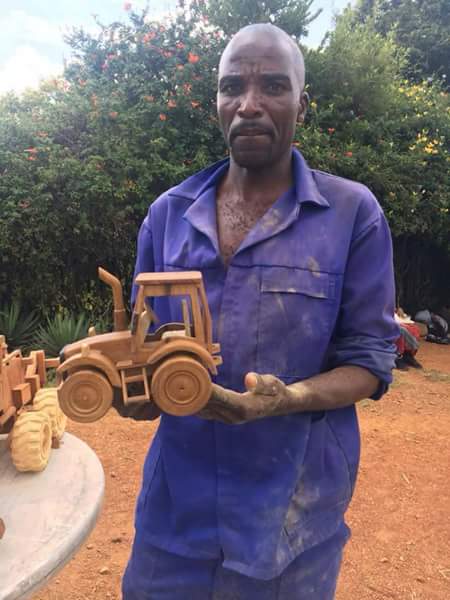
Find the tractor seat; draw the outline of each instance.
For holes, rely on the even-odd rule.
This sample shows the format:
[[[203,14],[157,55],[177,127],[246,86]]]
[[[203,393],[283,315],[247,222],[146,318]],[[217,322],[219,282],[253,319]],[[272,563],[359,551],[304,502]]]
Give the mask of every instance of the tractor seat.
[[[181,330],[172,330],[166,331],[162,334],[161,339],[165,339],[175,337],[180,337],[180,336],[184,337],[186,336],[186,332],[183,328],[183,330],[179,329]]]

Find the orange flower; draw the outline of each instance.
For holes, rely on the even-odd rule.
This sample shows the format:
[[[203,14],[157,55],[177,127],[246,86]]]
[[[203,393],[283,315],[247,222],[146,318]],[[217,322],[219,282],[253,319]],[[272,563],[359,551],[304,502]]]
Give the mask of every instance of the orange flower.
[[[183,90],[184,90],[186,94],[190,94],[192,89],[192,84],[188,83],[184,83],[183,86]]]
[[[348,157],[352,157],[353,155],[354,154],[350,151],[348,151],[343,154]]]
[[[142,41],[145,43],[147,43],[152,40],[156,37],[156,33],[154,32],[148,32],[143,36]]]
[[[118,112],[116,111],[112,111],[110,112],[109,113],[109,117],[114,120],[115,119],[117,118],[118,114]]]
[[[191,104],[192,108],[196,109],[197,108],[200,106],[200,102],[196,101],[191,101]]]
[[[189,52],[188,55],[188,59],[189,63],[194,64],[198,62],[200,57],[197,55],[191,52]]]
[[[154,100],[154,96],[152,95],[146,95],[142,98],[148,102],[153,102]]]
[[[159,118],[161,121],[165,121],[167,120],[167,116],[163,113],[162,112],[159,116]]]
[[[175,108],[177,106],[177,102],[175,100],[171,99],[167,102],[169,108]]]

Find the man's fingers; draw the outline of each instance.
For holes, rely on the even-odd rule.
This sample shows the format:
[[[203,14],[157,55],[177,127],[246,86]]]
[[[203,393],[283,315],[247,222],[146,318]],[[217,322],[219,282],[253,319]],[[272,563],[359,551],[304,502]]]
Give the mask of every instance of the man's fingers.
[[[253,372],[249,372],[245,377],[245,385],[248,391],[254,394],[258,394],[271,396],[275,396],[279,391],[279,384],[281,383],[275,376],[271,375],[263,375]]]

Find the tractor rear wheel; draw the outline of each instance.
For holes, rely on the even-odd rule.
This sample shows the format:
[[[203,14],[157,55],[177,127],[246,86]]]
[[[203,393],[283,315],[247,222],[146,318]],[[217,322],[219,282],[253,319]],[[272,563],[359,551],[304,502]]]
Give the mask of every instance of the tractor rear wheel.
[[[180,354],[167,359],[158,366],[153,375],[151,385],[152,398],[162,411],[177,416],[185,416],[194,414],[203,408],[209,400],[212,386],[210,376],[206,368],[192,356]]]
[[[85,370],[80,370],[66,376],[67,377],[58,388],[58,397],[60,406],[63,412],[70,418],[75,421],[85,423],[96,421],[103,417],[112,405],[113,399],[113,390],[107,378],[97,371]]]
[[[28,471],[42,471],[47,465],[50,456],[52,439],[51,421],[47,413],[43,412],[30,410],[22,412],[18,417],[11,432],[10,445],[12,461],[17,470],[25,472]]]
[[[56,388],[41,388],[36,394],[33,400],[33,406],[36,410],[46,412],[50,417],[52,429],[52,437],[60,441],[65,430],[67,419],[66,415],[64,414],[59,405]]]

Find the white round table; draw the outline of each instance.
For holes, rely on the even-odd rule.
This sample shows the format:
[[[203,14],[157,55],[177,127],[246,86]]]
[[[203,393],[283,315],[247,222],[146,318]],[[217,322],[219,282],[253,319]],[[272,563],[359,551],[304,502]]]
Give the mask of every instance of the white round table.
[[[104,474],[100,461],[92,450],[75,436],[65,433],[59,449],[52,450],[48,466],[41,473],[19,473],[13,466],[6,444],[6,436],[0,436],[0,516],[6,525],[6,532],[0,542],[0,600],[27,599],[60,570],[74,554],[93,528],[99,515],[104,493]]]

